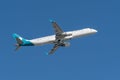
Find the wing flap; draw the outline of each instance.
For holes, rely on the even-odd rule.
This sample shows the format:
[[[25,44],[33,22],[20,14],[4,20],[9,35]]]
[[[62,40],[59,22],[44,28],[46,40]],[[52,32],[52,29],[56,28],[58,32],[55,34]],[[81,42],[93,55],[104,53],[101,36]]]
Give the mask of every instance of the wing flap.
[[[63,32],[63,31],[55,21],[51,20],[49,21],[51,22],[53,27],[55,31],[55,33],[56,35],[64,33]]]
[[[53,54],[60,46],[59,46],[55,44],[49,53],[49,54]]]

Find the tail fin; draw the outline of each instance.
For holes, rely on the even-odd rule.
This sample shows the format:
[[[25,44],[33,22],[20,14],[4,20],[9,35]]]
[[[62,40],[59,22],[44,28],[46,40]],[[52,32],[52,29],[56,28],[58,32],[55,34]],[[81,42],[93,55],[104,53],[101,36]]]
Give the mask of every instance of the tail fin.
[[[15,51],[19,49],[20,48],[22,44],[24,44],[23,40],[24,42],[25,39],[20,36],[19,35],[15,33],[14,35],[13,33],[13,36],[16,40],[17,42]]]
[[[22,46],[34,46],[34,44],[29,40],[23,38],[17,34],[15,34],[17,33],[13,34],[13,36],[16,40],[17,42],[15,51],[16,50],[17,50]]]
[[[24,39],[17,34],[13,34],[13,36],[16,40],[18,44],[22,44],[23,43],[22,40]]]

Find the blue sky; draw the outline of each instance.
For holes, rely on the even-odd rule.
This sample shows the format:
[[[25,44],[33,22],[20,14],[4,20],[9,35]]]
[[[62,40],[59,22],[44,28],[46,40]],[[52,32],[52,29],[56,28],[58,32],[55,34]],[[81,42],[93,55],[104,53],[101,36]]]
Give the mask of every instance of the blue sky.
[[[0,32],[1,36],[0,43],[1,41],[0,50],[0,80],[120,80],[120,49],[119,44],[120,46],[120,35],[119,37],[120,31],[120,9],[119,0],[98,0],[100,1],[94,0],[58,0],[60,1],[54,0],[5,0],[0,2]],[[76,39],[70,41],[72,45],[68,48],[61,48],[54,54],[56,55],[48,56],[45,53],[49,51],[52,47],[52,45],[48,45],[36,47],[22,47],[20,51],[15,52],[14,49],[15,40],[11,37],[13,33],[18,33],[23,37],[29,39],[50,35],[54,33],[51,23],[50,24],[49,19],[54,19],[61,27],[64,31],[75,30],[84,28],[88,27],[97,29],[99,33],[92,35]]]

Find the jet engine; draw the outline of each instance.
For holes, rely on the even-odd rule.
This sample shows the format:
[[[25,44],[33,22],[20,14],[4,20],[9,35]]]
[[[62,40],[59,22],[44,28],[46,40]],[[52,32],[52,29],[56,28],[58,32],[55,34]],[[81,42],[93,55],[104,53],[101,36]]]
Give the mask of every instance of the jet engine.
[[[69,47],[70,45],[70,43],[68,42],[64,42],[64,43],[60,45],[64,47]]]

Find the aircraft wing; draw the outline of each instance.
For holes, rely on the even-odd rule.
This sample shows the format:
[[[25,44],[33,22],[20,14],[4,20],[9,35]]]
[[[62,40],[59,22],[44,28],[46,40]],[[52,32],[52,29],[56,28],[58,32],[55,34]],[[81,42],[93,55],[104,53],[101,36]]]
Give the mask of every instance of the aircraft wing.
[[[60,46],[59,46],[55,44],[49,53],[49,54],[53,54]]]
[[[63,33],[63,31],[55,21],[51,20],[50,19],[50,23],[51,21],[53,28],[54,26],[55,34],[58,35]]]

